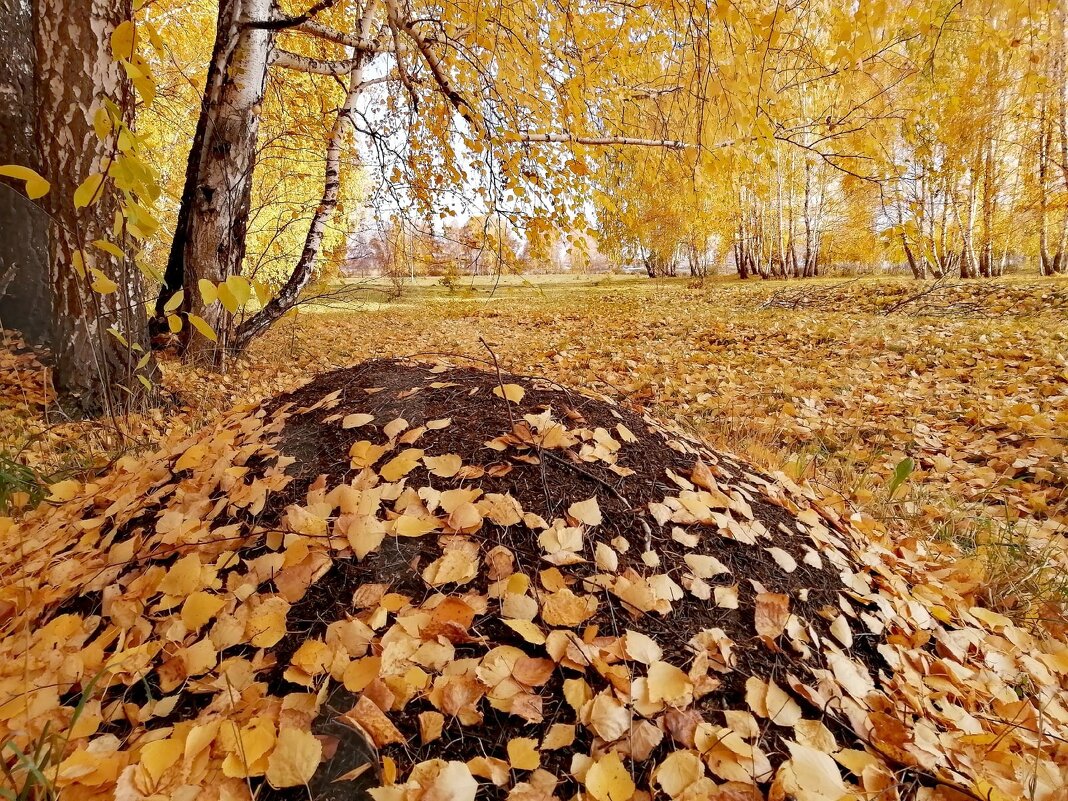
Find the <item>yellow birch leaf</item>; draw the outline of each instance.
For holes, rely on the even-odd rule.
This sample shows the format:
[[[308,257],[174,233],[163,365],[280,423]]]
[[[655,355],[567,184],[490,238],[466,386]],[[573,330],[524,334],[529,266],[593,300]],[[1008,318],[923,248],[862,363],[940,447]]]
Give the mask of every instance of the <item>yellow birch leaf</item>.
[[[99,199],[101,186],[104,179],[104,175],[99,173],[94,173],[84,180],[75,191],[73,197],[73,202],[76,209],[84,208]]]
[[[587,792],[597,801],[631,801],[637,789],[628,771],[617,753],[610,752],[591,766],[586,773],[585,783]]]
[[[508,760],[513,770],[535,770],[540,766],[541,760],[538,748],[537,741],[531,738],[518,737],[510,740],[507,745]]]
[[[237,302],[238,306],[242,306],[248,302],[252,293],[252,286],[246,278],[236,275],[231,275],[226,279],[225,284],[226,287]]]
[[[153,781],[158,781],[165,772],[177,762],[184,750],[184,745],[180,740],[173,738],[168,738],[146,744],[141,750],[140,761],[146,772],[152,777]]]
[[[158,588],[161,592],[174,596],[184,597],[202,588],[202,566],[198,554],[193,552],[175,562],[161,581]]]
[[[133,21],[127,20],[118,25],[113,31],[110,38],[111,50],[115,58],[129,60],[134,57],[135,47],[136,29]]]
[[[246,632],[250,637],[249,643],[258,648],[267,648],[272,646],[282,639],[286,632],[286,619],[290,606],[289,602],[278,596],[272,596],[262,601],[249,616]]]
[[[353,413],[344,417],[342,421],[342,429],[348,429],[361,427],[374,421],[374,415],[365,413]]]
[[[105,295],[113,293],[118,290],[118,284],[97,268],[93,267],[89,269],[93,278],[90,285],[92,290]]]
[[[184,290],[178,290],[168,299],[164,306],[164,312],[171,313],[177,310],[184,303]]]
[[[181,612],[182,619],[189,631],[196,631],[214,617],[222,608],[226,602],[223,597],[199,590],[189,595],[183,604]]]
[[[422,460],[432,475],[443,478],[450,478],[456,475],[460,470],[462,466],[462,460],[460,456],[456,454],[447,454],[439,456],[424,456]]]
[[[202,278],[198,280],[198,287],[204,305],[210,305],[216,301],[219,297],[217,289],[214,283],[207,279]]]
[[[292,787],[308,784],[322,760],[322,744],[311,732],[293,727],[280,730],[274,749],[269,758],[266,777],[271,786],[277,788]]]
[[[503,619],[500,621],[506,625],[518,634],[527,642],[536,645],[543,645],[546,641],[546,636],[538,626],[530,621],[519,619]]]
[[[380,656],[369,656],[350,662],[343,673],[343,683],[346,689],[355,693],[361,692],[373,681],[379,677],[382,661]]]
[[[201,333],[204,337],[213,342],[217,342],[218,338],[216,333],[212,328],[208,322],[198,315],[192,314],[187,314],[189,321],[197,331]]]
[[[568,515],[578,521],[590,526],[596,526],[601,524],[603,517],[596,496],[594,496],[585,500],[571,504],[567,511]]]
[[[525,390],[522,386],[513,383],[499,386],[493,388],[493,394],[499,397],[504,398],[513,403],[520,403],[525,395]]]
[[[50,183],[35,171],[29,168],[17,165],[0,165],[0,176],[11,177],[24,182],[26,195],[31,200],[39,198],[47,194],[50,190]]]

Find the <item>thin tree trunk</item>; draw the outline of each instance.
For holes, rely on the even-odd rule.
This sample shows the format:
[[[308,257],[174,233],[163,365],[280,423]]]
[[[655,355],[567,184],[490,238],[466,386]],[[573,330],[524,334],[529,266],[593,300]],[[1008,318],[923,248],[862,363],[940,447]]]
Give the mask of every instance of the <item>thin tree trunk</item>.
[[[993,277],[996,270],[994,251],[993,232],[993,223],[995,207],[994,182],[994,160],[992,135],[988,133],[984,144],[982,190],[982,239],[979,257],[979,273],[985,277]]]
[[[1068,58],[1064,14],[1062,8],[1060,20],[1061,29],[1059,33],[1057,48],[1057,66],[1054,76],[1058,86],[1058,110],[1057,125],[1059,136],[1060,156],[1059,160],[1062,174],[1065,192],[1068,193],[1068,85]],[[1061,232],[1055,257],[1052,266],[1053,272],[1059,273],[1068,271],[1068,211],[1062,214]]]
[[[341,151],[345,141],[346,126],[353,126],[352,114],[361,89],[363,69],[368,59],[368,52],[362,51],[355,55],[345,100],[338,112],[331,133],[327,150],[323,193],[310,225],[301,257],[286,283],[261,311],[244,321],[236,331],[233,346],[236,351],[243,351],[255,337],[262,333],[297,303],[300,293],[311,280],[329,220],[337,206],[340,192],[340,167]],[[370,30],[372,3],[368,2],[361,23],[360,40],[366,40]]]

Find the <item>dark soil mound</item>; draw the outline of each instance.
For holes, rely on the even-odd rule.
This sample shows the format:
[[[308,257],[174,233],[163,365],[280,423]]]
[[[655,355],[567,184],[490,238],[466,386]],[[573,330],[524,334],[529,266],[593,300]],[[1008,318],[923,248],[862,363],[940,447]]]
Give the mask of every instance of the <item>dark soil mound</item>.
[[[305,503],[312,484],[328,490],[358,477],[348,453],[361,440],[387,449],[377,466],[409,446],[428,456],[458,455],[463,471],[450,477],[435,475],[419,460],[403,477],[407,489],[476,490],[480,498],[503,496],[540,520],[532,526],[486,516],[462,533],[473,559],[502,558],[530,582],[530,598],[547,593],[559,579],[540,575],[555,566],[571,592],[599,599],[595,611],[568,629],[609,652],[624,666],[616,640],[629,630],[650,636],[661,648],[663,660],[693,674],[701,696],[672,713],[685,746],[698,719],[722,725],[724,710],[748,710],[745,685],[752,676],[774,681],[782,688],[812,678],[812,669],[827,667],[816,642],[832,638],[829,621],[839,618],[840,570],[847,560],[834,547],[840,543],[822,518],[798,522],[796,505],[773,480],[637,413],[542,380],[471,369],[448,369],[390,361],[375,361],[323,375],[291,395],[278,399],[274,408],[294,407],[279,438],[279,451],[295,459],[288,472],[296,479],[272,500],[265,522],[280,516],[287,505]],[[270,684],[279,695],[287,691],[281,671],[305,640],[323,637],[329,624],[353,613],[352,593],[364,585],[383,584],[420,606],[431,604],[442,590],[453,597],[492,596],[502,576],[484,565],[469,582],[430,586],[423,571],[443,554],[442,541],[457,535],[438,532],[418,537],[389,539],[362,560],[339,558],[291,609],[289,633],[275,648],[279,665]],[[518,715],[486,708],[481,726],[458,726],[452,736],[420,742],[419,714],[436,709],[431,700],[417,697],[389,716],[406,741],[383,749],[400,762],[413,763],[434,758],[466,761],[479,756],[507,759],[507,742],[516,737],[542,738],[549,726],[576,724],[578,715],[565,701],[563,681],[583,674],[595,695],[613,686],[613,679],[583,665],[557,671],[537,689],[537,708]],[[515,647],[534,660],[547,653],[502,622],[501,601],[471,604],[476,613],[456,648],[456,657],[478,657],[496,645]],[[542,753],[541,765],[566,782],[558,794],[567,798],[572,755],[606,747],[593,730],[578,725],[573,745]],[[760,636],[755,628],[757,595],[774,611],[781,601],[795,617],[797,638]],[[789,755],[779,739],[794,733],[767,720],[752,743],[774,766]],[[555,522],[582,530],[571,551],[554,551],[544,545],[546,525]],[[639,788],[649,781],[648,773],[679,745],[666,737],[634,770]],[[594,497],[602,522],[588,527],[567,513],[571,505]],[[853,641],[851,654],[873,669],[880,661],[869,636]],[[375,422],[348,430],[341,425],[347,414],[372,414]],[[322,797],[351,798],[351,786],[333,784]],[[344,711],[357,699],[342,690],[330,704]],[[396,419],[406,423],[391,439],[382,429]],[[508,402],[509,386],[523,387],[520,402]],[[339,776],[352,767],[347,763],[322,770]],[[694,664],[703,647],[714,664]],[[806,718],[824,719],[823,710],[808,708]],[[625,576],[628,588],[603,590]],[[645,671],[626,670],[628,682]],[[716,641],[701,637],[718,630]]]
[[[761,798],[773,779],[778,792],[835,792],[844,781],[828,753],[853,746],[870,710],[859,704],[879,682],[883,626],[868,577],[851,556],[852,533],[801,493],[629,409],[540,380],[481,370],[374,360],[320,376],[293,394],[228,415],[211,434],[177,443],[146,463],[125,465],[35,531],[21,576],[34,575],[11,620],[50,621],[28,647],[9,644],[9,658],[56,663],[54,638],[46,631],[61,621],[72,654],[97,649],[40,717],[69,719],[96,668],[110,676],[89,706],[129,767],[119,780],[176,794],[180,785],[287,798],[319,798],[353,799],[378,784],[400,783],[375,793],[378,799],[467,799],[476,779],[481,797],[527,800],[571,797],[580,788],[597,801],[623,801],[645,788],[680,798]]]

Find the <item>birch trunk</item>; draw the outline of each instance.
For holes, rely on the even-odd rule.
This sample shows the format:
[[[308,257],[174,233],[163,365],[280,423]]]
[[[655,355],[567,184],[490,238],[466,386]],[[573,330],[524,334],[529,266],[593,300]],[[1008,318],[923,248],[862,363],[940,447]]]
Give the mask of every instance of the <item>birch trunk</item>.
[[[180,272],[185,292],[182,310],[201,315],[219,336],[218,344],[198,335],[188,336],[187,353],[195,359],[219,365],[228,346],[230,317],[218,302],[205,307],[197,289],[198,278],[217,284],[240,272],[245,250],[246,235],[259,126],[259,115],[275,33],[268,29],[248,26],[249,22],[269,20],[272,8],[271,0],[221,0],[214,52],[196,137],[190,153],[177,227],[168,266],[167,292]]]
[[[243,351],[253,339],[265,331],[296,304],[302,291],[312,279],[328,223],[338,203],[340,188],[340,169],[341,151],[345,141],[346,126],[352,125],[351,115],[360,92],[363,68],[368,56],[362,52],[355,57],[355,63],[349,76],[348,92],[334,122],[327,149],[323,193],[310,225],[301,257],[286,283],[261,311],[244,321],[236,332],[232,348],[238,352]]]
[[[132,90],[121,66],[113,60],[108,45],[114,28],[132,15],[130,0],[34,0],[35,40],[37,55],[37,128],[44,175],[53,186],[42,202],[55,223],[51,226],[49,279],[51,290],[52,347],[55,359],[54,380],[59,390],[74,399],[85,412],[113,411],[139,395],[139,384],[134,373],[137,356],[105,331],[110,325],[118,328],[131,343],[147,344],[139,271],[126,261],[118,265],[93,248],[85,252],[87,266],[95,263],[119,284],[118,291],[104,296],[92,291],[73,268],[74,253],[96,238],[109,239],[118,206],[116,194],[106,190],[94,205],[75,211],[73,204],[73,192],[88,175],[105,171],[110,152],[94,133],[92,121],[106,96],[118,105],[128,122],[132,122]],[[124,386],[129,392],[114,392],[116,385]]]
[[[1065,192],[1068,192],[1068,85],[1068,45],[1066,38],[1064,15],[1063,9],[1060,18],[1061,29],[1057,47],[1057,66],[1055,73],[1058,89],[1058,100],[1059,112],[1057,122],[1059,136],[1060,156],[1059,160]],[[1052,272],[1061,273],[1068,271],[1068,211],[1062,215],[1061,233],[1052,265]]]
[[[995,211],[995,201],[994,157],[992,137],[988,135],[983,147],[982,210],[982,238],[978,257],[979,273],[984,277],[992,277],[996,271],[994,248],[993,224]]]

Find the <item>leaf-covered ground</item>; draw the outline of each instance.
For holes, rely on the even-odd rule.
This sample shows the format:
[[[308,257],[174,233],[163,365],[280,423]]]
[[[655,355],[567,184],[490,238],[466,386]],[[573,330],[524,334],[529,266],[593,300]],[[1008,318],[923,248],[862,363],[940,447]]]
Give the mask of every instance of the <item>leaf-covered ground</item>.
[[[505,367],[627,398],[757,463],[809,481],[843,511],[862,513],[900,531],[955,540],[968,547],[986,544],[994,568],[1014,558],[1018,534],[1029,535],[1043,554],[1055,522],[1068,523],[1068,281],[1027,279],[919,284],[903,279],[828,279],[805,283],[713,281],[694,289],[686,281],[552,279],[481,281],[450,292],[426,282],[396,303],[369,302],[338,311],[313,309],[283,322],[223,379],[171,363],[164,366],[178,407],[120,423],[139,447],[148,448],[168,429],[201,425],[234,402],[256,400],[305,381],[309,374],[375,356],[446,354],[488,360],[484,338]],[[29,362],[17,372],[0,354],[0,372],[17,377],[0,401],[0,448],[48,474],[106,464],[113,456],[111,424],[68,423],[58,414],[42,415],[43,392]],[[917,468],[890,500],[893,471],[908,456]],[[994,593],[992,599],[1005,608],[1023,602],[1012,594]],[[1058,592],[1045,575],[1038,590]]]
[[[541,801],[578,790],[599,801],[663,795],[673,798],[1060,798],[1068,765],[1064,612],[1065,433],[1068,416],[1064,283],[916,287],[906,281],[792,284],[638,282],[421,292],[387,307],[311,313],[287,321],[225,378],[164,365],[176,405],[135,420],[73,423],[56,416],[34,354],[17,347],[0,356],[0,372],[18,383],[3,399],[4,437],[22,450],[1,466],[8,496],[19,502],[18,467],[59,479],[47,504],[16,522],[2,519],[0,733],[23,748],[53,730],[63,743],[50,780],[72,797],[245,796],[260,786],[299,787],[322,761],[331,777],[386,783],[381,799],[462,801],[475,794]],[[279,404],[239,405],[307,382],[315,373],[373,356],[413,355],[463,366],[490,360],[490,349],[505,368],[603,392],[622,401],[616,412],[542,382],[437,368],[420,372],[392,364],[326,376]],[[773,483],[724,456],[674,440],[627,411],[643,407],[771,470]],[[355,729],[380,749],[379,771],[362,770],[343,739]],[[111,462],[114,424],[126,426],[143,450]],[[319,798],[347,792],[315,773]]]
[[[877,541],[785,477],[771,478],[627,408],[542,380],[442,364],[374,360],[319,376],[290,395],[233,409],[197,433],[139,459],[125,456],[96,480],[57,482],[50,502],[17,521],[0,519],[0,660],[0,739],[12,753],[56,754],[37,769],[64,799],[316,799],[320,801],[560,801],[570,798],[598,801],[838,801],[861,798],[1055,800],[1068,770],[1059,743],[1068,740],[1068,662],[1063,641],[982,607],[975,574],[928,543]],[[15,780],[33,773],[13,759]]]

